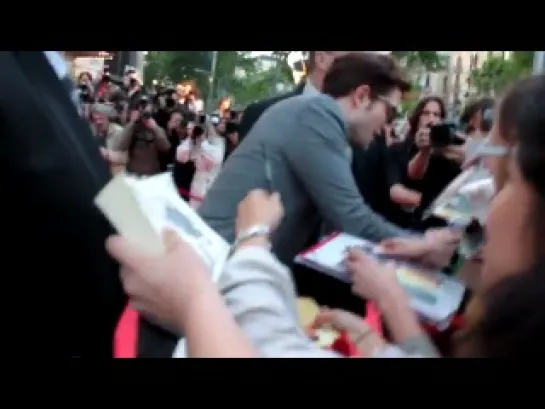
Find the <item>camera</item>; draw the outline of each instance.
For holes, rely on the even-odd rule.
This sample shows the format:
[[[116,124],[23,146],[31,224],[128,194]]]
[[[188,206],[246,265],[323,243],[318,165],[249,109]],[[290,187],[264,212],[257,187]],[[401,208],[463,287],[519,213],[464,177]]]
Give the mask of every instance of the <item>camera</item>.
[[[228,134],[238,132],[238,125],[236,122],[230,121],[226,123],[226,129],[225,133]]]
[[[212,114],[210,117],[210,121],[213,125],[217,125],[219,124],[221,120],[220,116],[216,114]]]
[[[149,104],[149,98],[146,96],[141,96],[138,100],[136,104],[137,108],[141,110],[145,109]]]
[[[94,101],[93,97],[92,96],[91,91],[88,85],[84,84],[80,84],[78,88],[79,88],[79,97],[82,103],[93,103]]]
[[[454,123],[444,122],[443,123],[429,126],[430,130],[429,138],[431,147],[436,148],[442,148],[451,145],[460,145],[464,144],[465,140],[456,134],[457,127]]]

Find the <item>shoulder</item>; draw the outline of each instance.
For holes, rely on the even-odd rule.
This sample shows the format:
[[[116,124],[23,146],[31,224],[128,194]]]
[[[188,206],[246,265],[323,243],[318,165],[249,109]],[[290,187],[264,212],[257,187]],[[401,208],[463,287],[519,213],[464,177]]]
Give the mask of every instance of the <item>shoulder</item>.
[[[332,127],[343,133],[347,133],[347,125],[342,110],[335,100],[327,95],[321,94],[322,95],[308,96],[304,96],[297,97],[294,101],[300,102],[301,106],[300,108],[301,122],[309,126],[316,128],[327,126],[328,128]]]
[[[283,100],[284,100],[295,96],[299,94],[295,92],[291,92],[284,94],[263,100],[255,103],[248,106],[247,110],[250,109],[253,111],[262,112],[268,108]]]

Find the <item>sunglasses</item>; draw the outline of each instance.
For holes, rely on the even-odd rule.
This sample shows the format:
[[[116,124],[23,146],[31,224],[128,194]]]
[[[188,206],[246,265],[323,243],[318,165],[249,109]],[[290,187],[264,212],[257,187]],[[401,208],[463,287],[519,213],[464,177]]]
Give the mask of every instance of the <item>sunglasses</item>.
[[[386,97],[381,95],[377,95],[375,99],[382,102],[386,105],[387,111],[387,123],[390,123],[401,114],[401,110],[400,106],[391,101],[390,99]]]

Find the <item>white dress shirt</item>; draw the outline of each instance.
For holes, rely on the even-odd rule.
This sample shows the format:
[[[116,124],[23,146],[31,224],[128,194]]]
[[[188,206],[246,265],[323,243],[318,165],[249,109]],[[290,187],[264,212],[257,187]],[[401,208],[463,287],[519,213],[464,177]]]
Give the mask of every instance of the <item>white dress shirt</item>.
[[[306,81],[306,82],[305,86],[303,90],[303,94],[306,95],[315,95],[320,93],[320,92],[312,83],[308,78]]]

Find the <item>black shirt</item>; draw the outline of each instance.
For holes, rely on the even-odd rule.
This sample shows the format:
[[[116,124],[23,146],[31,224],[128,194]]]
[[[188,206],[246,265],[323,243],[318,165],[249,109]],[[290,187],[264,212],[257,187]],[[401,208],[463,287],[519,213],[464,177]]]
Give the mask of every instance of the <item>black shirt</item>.
[[[386,175],[388,149],[384,135],[377,135],[366,150],[356,145],[352,145],[352,171],[360,193],[370,207],[376,212],[386,216],[387,204],[389,197],[389,187]]]
[[[399,183],[410,189],[420,192],[422,195],[421,203],[414,212],[408,213],[399,206],[392,203],[391,215],[392,221],[404,227],[417,228],[427,225],[421,223],[423,213],[435,199],[461,171],[460,165],[456,162],[438,153],[432,153],[430,157],[427,169],[422,179],[416,180],[409,178],[407,172],[407,168],[409,163],[419,151],[412,141],[407,140],[392,145],[389,150],[388,178],[390,186],[394,184]]]

